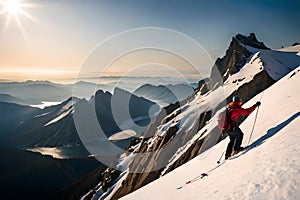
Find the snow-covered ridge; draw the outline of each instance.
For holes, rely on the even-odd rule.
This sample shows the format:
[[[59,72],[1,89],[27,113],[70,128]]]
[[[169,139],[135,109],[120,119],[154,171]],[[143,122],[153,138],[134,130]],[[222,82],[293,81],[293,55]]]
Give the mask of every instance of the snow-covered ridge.
[[[278,51],[289,52],[298,52],[297,55],[300,56],[300,45],[294,45],[296,46],[291,46],[279,49],[278,50]]]
[[[71,100],[65,104],[59,111],[56,117],[44,125],[45,127],[57,122],[70,114],[74,113],[74,106],[73,106],[76,101],[72,100]]]
[[[297,50],[296,52],[276,51],[275,50],[269,51],[263,50],[261,53],[261,57],[262,61],[266,61],[264,67],[265,69],[271,77],[275,80],[279,80],[282,76],[287,74],[292,70],[296,68],[300,65],[300,58],[299,54],[300,50],[300,46],[299,48],[293,50]]]
[[[44,125],[45,126],[47,126],[59,121],[60,120],[62,119],[71,113],[72,113],[75,111],[72,109],[64,111],[60,114],[60,115],[53,119],[49,122]]]
[[[249,61],[245,64],[243,68],[248,67],[246,66],[250,64],[252,65],[254,64],[260,66],[261,71],[262,69],[266,70],[270,77],[274,79],[274,80],[278,80],[284,76],[292,70],[296,68],[300,65],[300,45],[288,47],[282,49],[274,50],[267,50],[254,48],[246,45],[242,45],[253,54],[250,58],[250,61]],[[259,61],[255,63],[256,59],[259,59]]]
[[[300,90],[298,86],[300,83],[300,68],[298,67],[268,89],[251,99],[244,107],[248,107],[252,105],[257,101],[261,99],[262,104],[259,110],[257,121],[251,141],[256,142],[257,146],[243,153],[235,159],[227,161],[224,165],[215,170],[208,176],[187,186],[180,190],[176,190],[177,187],[183,184],[187,181],[216,166],[216,162],[226,147],[228,139],[221,142],[214,147],[195,158],[189,162],[150,184],[126,196],[121,199],[271,199],[297,199],[299,194],[300,188],[298,181],[300,178],[300,163],[297,161],[300,150],[298,143],[300,139],[300,131],[298,127],[300,126]],[[243,145],[247,145],[255,117],[255,113],[249,116],[241,126],[245,134]]]

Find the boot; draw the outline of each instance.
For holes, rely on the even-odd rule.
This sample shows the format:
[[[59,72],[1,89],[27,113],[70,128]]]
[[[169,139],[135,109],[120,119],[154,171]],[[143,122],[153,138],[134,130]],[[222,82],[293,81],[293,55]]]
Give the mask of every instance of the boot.
[[[225,160],[229,160],[227,159],[231,157],[232,156],[225,155]]]
[[[238,151],[234,150],[231,155],[232,156],[233,156],[239,153],[241,151]]]
[[[237,154],[241,151],[245,149],[244,147],[240,147],[236,149],[232,152],[231,156],[233,156]]]

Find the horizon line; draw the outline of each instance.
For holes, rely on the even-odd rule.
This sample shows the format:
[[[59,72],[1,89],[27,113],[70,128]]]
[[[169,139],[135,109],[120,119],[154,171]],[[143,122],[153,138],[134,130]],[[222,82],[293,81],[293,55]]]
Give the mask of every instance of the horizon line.
[[[101,80],[101,78],[108,79],[117,79],[121,78],[138,79],[144,78],[151,79],[172,79],[177,80],[184,79],[180,77],[160,76],[118,76],[114,75],[112,76],[92,77],[73,78],[69,78],[47,79],[24,79],[4,78],[0,78],[0,83],[19,83],[38,82],[42,82],[59,83],[71,81],[73,82],[73,84],[80,82],[93,83],[95,83],[94,82],[90,80],[97,79]],[[199,80],[199,81],[204,79],[208,77],[184,77],[186,80],[191,81]]]

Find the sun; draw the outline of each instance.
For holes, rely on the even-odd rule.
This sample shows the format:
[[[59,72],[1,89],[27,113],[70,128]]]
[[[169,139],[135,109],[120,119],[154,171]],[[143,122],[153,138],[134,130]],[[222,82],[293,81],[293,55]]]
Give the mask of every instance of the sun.
[[[20,0],[7,0],[5,1],[1,4],[5,7],[4,8],[9,14],[14,15],[18,15],[21,11],[22,13],[22,4]]]
[[[1,1],[0,1],[2,8],[3,6],[1,13],[5,13],[5,12],[9,14],[7,15],[11,15],[16,16],[21,13],[24,12],[23,7],[24,6],[21,1],[22,0],[3,0]]]
[[[23,2],[26,0],[0,0],[0,17],[3,16],[7,18],[6,22],[6,26],[8,26],[9,23],[10,25],[11,18],[14,18],[17,23],[17,24],[22,31],[22,29],[21,21],[27,19],[33,22],[34,22],[38,21],[24,9],[35,7],[35,6],[36,5]]]

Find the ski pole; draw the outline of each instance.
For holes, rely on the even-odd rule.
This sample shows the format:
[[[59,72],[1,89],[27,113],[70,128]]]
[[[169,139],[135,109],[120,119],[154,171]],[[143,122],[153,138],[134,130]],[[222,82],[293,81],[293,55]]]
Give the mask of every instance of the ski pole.
[[[255,118],[254,122],[251,133],[249,139],[248,144],[248,146],[251,140],[252,135],[254,130],[257,117],[259,109],[259,107],[258,107]]]
[[[223,156],[225,152],[224,150],[221,156],[217,162],[217,164],[219,164],[221,159]]]
[[[249,139],[248,144],[249,146],[249,144],[251,140],[251,139],[254,129],[257,118],[258,113],[259,109],[259,107],[258,107],[255,118],[251,133]],[[261,101],[264,95],[265,90],[264,92],[263,90],[262,95],[260,99],[260,101]]]

